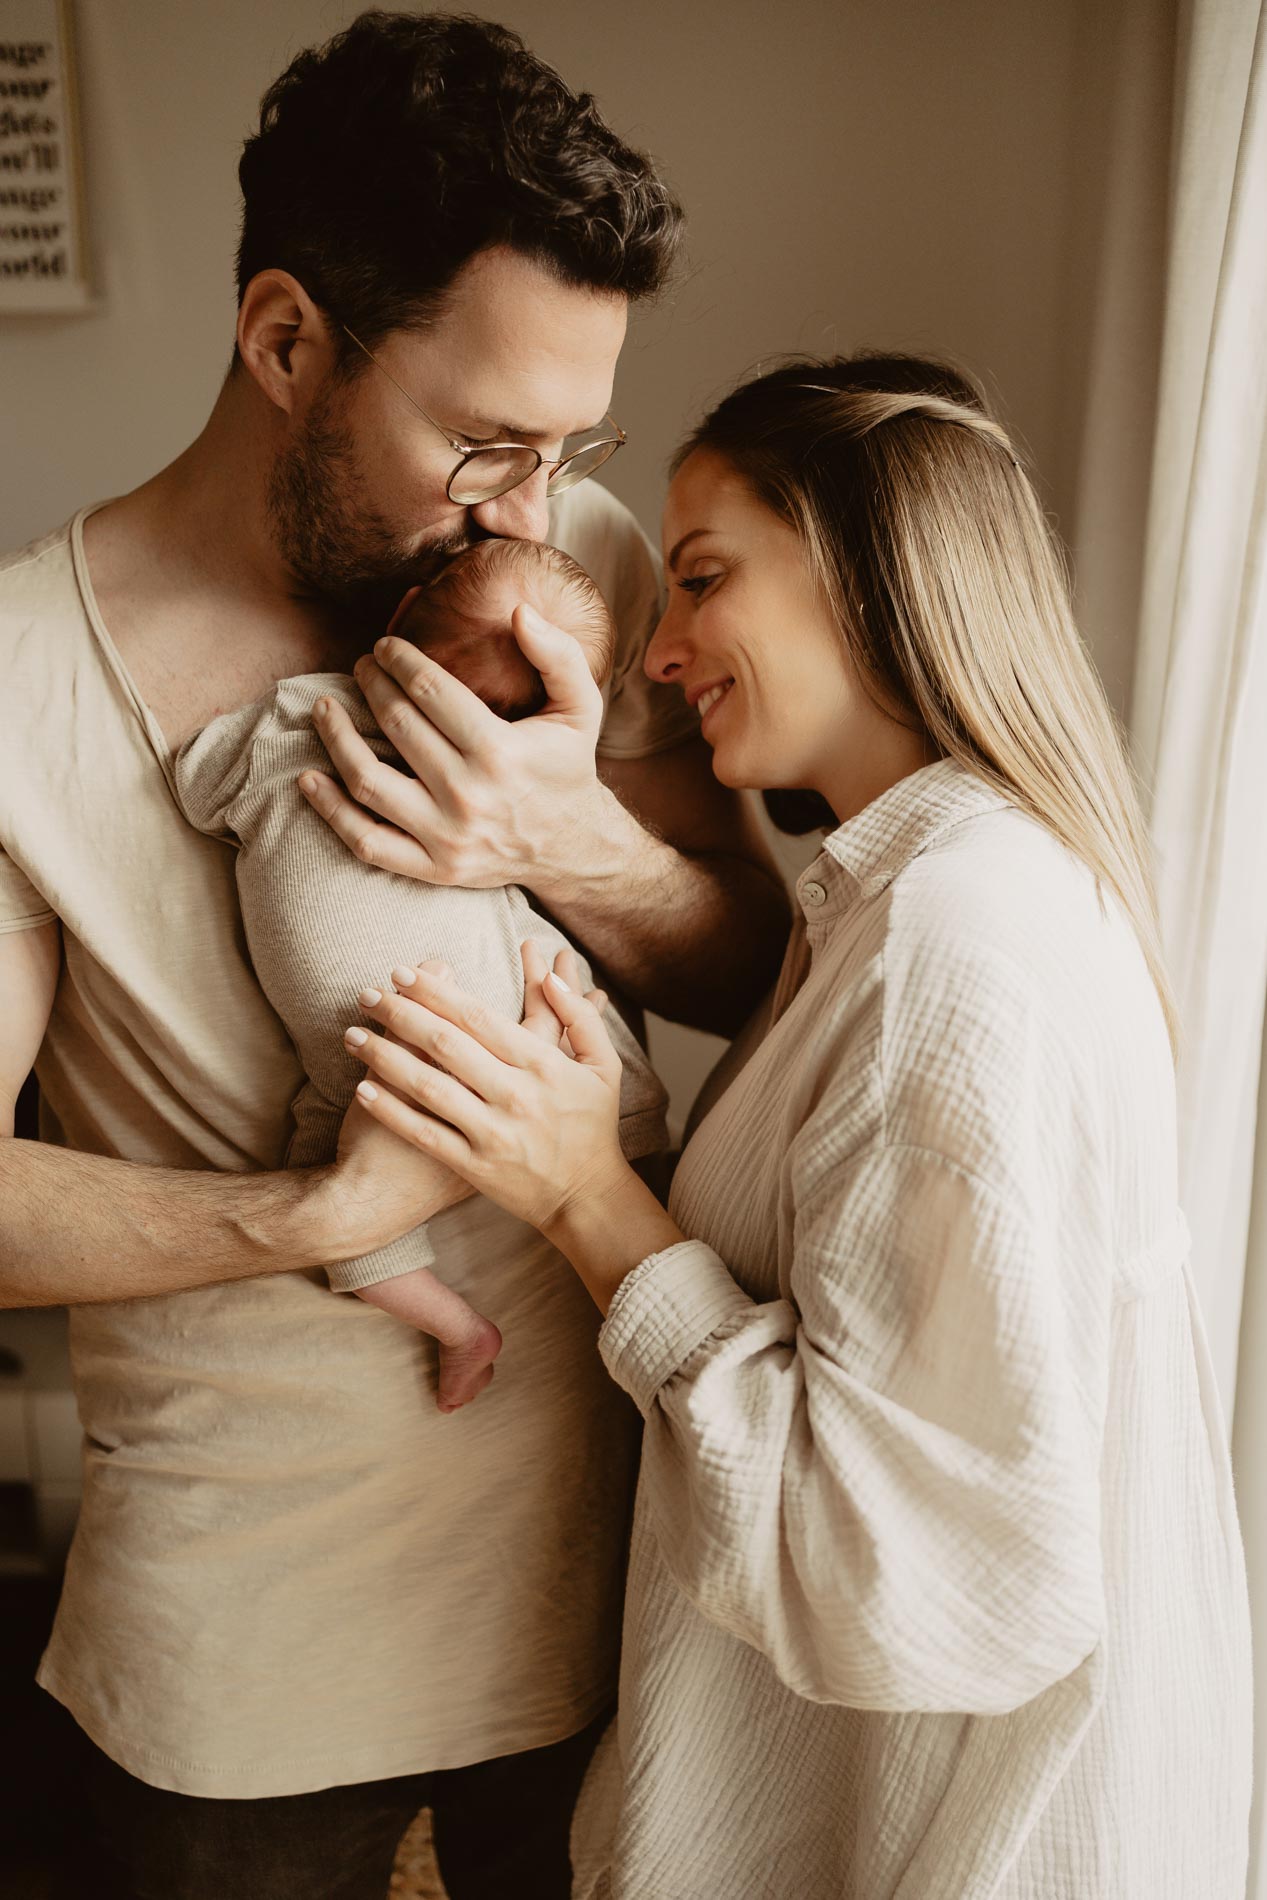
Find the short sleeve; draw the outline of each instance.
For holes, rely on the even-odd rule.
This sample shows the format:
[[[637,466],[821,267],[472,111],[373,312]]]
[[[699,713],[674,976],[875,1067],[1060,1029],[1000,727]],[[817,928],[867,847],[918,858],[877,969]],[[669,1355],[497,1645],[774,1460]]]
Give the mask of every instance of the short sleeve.
[[[38,928],[56,920],[56,914],[20,868],[4,851],[0,848],[0,934],[13,934]]]
[[[596,751],[600,758],[641,758],[675,746],[697,735],[698,719],[679,689],[650,681],[642,668],[645,652],[664,605],[660,562],[630,511],[598,483],[589,480],[551,503],[551,540],[586,568],[607,602],[617,629],[613,663],[605,694],[606,712]]]

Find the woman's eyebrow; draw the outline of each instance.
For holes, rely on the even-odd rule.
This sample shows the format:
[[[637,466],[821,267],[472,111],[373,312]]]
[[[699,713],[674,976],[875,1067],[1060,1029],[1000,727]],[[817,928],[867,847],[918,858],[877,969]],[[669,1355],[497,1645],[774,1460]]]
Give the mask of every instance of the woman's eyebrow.
[[[675,572],[678,561],[685,547],[696,537],[717,532],[708,527],[700,527],[692,530],[680,538],[668,555],[666,564],[669,572]]]

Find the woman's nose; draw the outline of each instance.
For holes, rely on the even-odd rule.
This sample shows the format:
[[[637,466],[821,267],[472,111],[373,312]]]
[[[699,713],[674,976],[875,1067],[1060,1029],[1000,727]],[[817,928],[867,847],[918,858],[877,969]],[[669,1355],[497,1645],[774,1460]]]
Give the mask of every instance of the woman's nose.
[[[544,468],[500,497],[471,506],[469,513],[485,533],[499,538],[543,542],[548,534],[548,516],[546,490],[547,473]]]
[[[686,644],[679,635],[674,624],[675,620],[674,603],[669,607],[661,618],[649,642],[644,659],[644,670],[648,677],[660,683],[675,683],[688,659]]]

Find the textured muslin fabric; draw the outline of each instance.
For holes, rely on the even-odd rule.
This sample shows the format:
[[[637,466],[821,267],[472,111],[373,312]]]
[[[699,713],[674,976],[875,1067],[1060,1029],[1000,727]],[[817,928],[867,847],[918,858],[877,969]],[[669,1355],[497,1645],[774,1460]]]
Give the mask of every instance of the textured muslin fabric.
[[[111,1757],[143,1780],[182,1792],[248,1798],[457,1766],[556,1741],[584,1727],[613,1696],[637,1417],[598,1361],[594,1306],[567,1266],[532,1230],[476,1199],[430,1224],[438,1258],[459,1230],[463,1262],[449,1281],[504,1330],[495,1380],[478,1402],[447,1418],[434,1408],[435,1344],[364,1302],[332,1294],[318,1269],[71,1311],[72,1355],[85,1440],[83,1501],[59,1613],[39,1678]],[[175,796],[172,754],[103,623],[84,560],[82,518],[0,565],[0,646],[6,689],[0,709],[0,923],[12,929],[60,918],[64,963],[39,1064],[44,1137],[84,1151],[179,1168],[256,1169],[282,1165],[302,1070],[251,968],[235,894],[233,850],[187,825]],[[679,694],[646,682],[639,663],[659,601],[655,560],[625,509],[589,483],[552,504],[552,536],[589,571],[612,608],[618,643],[600,752],[630,758],[678,743],[695,728]]]
[[[1044,831],[951,761],[907,778],[832,835],[797,887],[802,913],[771,1008],[722,1066],[675,1178],[671,1208],[688,1240],[641,1264],[618,1289],[600,1338],[604,1361],[646,1417],[627,1597],[619,1715],[586,1782],[573,1835],[581,1900],[987,1900],[1241,1900],[1250,1787],[1249,1641],[1242,1556],[1219,1406],[1188,1276],[1186,1230],[1177,1204],[1173,1070],[1161,1011],[1131,929],[1081,865]]]
[[[550,963],[569,941],[514,887],[467,889],[431,886],[363,864],[343,844],[297,789],[303,770],[328,766],[328,756],[313,725],[313,708],[321,696],[340,704],[377,757],[400,766],[351,677],[315,673],[282,681],[262,701],[214,720],[180,748],[173,772],[185,817],[202,832],[236,842],[236,883],[246,938],[256,976],[290,1036],[306,1078],[292,1106],[295,1125],[286,1165],[303,1168],[333,1161],[344,1114],[366,1069],[343,1046],[343,1029],[360,1018],[358,991],[372,982],[386,989],[392,968],[438,957],[450,965],[458,982],[491,1008],[518,1021],[523,1011],[522,941],[535,938]],[[629,1160],[664,1151],[666,1093],[632,1034],[613,1010],[609,1024],[622,1058],[621,1143]],[[447,1272],[423,1226],[373,1253],[326,1267],[329,1283],[341,1292],[357,1289],[424,1266]],[[449,1254],[464,1247],[460,1222],[448,1233]],[[584,987],[593,980],[582,958]]]

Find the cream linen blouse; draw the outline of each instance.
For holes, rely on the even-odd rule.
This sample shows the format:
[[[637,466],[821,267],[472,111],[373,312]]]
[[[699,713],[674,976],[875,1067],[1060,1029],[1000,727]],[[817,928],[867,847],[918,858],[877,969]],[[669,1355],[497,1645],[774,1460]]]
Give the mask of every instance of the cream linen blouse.
[[[1068,851],[955,764],[943,761],[903,781],[831,836],[797,888],[803,913],[760,1045],[742,1050],[684,1154],[670,1205],[688,1240],[640,1265],[619,1290],[600,1338],[605,1363],[647,1420],[625,1616],[620,1712],[586,1783],[575,1831],[579,1896],[634,1900],[1233,1900],[1244,1892],[1250,1774],[1249,1643],[1243,1566],[1223,1431],[1189,1279],[1176,1183],[1173,1069],[1160,1009],[1131,928]]]

